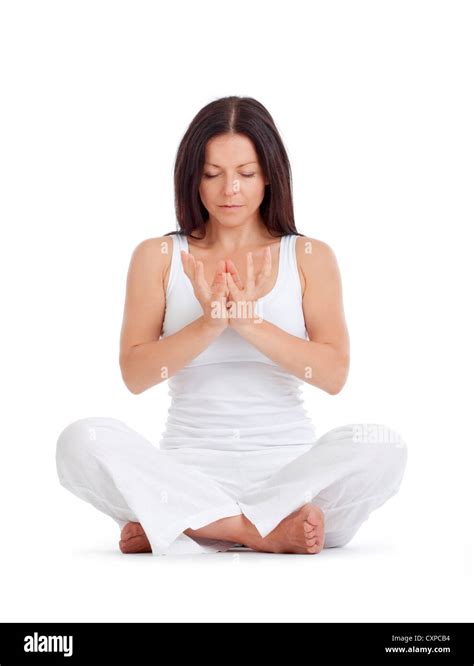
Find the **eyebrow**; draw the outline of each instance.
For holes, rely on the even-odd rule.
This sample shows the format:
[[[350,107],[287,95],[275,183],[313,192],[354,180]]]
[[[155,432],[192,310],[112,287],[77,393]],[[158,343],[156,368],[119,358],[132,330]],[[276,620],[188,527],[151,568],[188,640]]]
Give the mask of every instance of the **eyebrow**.
[[[237,166],[237,168],[239,168],[248,164],[253,164],[253,163],[257,164],[256,160],[251,162],[248,162]],[[205,164],[206,164],[220,168],[219,165],[214,164],[206,162]]]

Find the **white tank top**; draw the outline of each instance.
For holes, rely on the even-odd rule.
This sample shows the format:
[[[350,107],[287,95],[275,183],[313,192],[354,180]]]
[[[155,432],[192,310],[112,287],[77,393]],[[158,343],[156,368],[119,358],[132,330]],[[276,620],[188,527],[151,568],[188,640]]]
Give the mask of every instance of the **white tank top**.
[[[250,344],[233,329],[227,327],[208,347],[168,380],[170,403],[165,429],[159,444],[162,449],[189,447],[244,451],[270,447],[314,444],[317,438],[316,430],[304,406],[304,402],[300,394],[303,381],[286,371]],[[281,237],[277,281],[272,290],[257,301],[256,309],[260,316],[295,336],[308,340],[303,314],[301,287],[296,258],[296,233]],[[173,334],[204,314],[202,308],[194,293],[191,281],[184,271],[180,254],[181,250],[189,251],[187,236],[173,233],[173,249],[166,292],[166,304],[161,339]]]

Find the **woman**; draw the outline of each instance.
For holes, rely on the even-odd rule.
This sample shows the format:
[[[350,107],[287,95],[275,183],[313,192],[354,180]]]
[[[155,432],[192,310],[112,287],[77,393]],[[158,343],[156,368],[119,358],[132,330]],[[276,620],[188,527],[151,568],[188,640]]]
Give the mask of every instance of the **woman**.
[[[168,379],[172,401],[159,449],[120,420],[99,416],[73,422],[61,432],[57,446],[57,467],[61,485],[115,519],[121,530],[120,550],[124,553],[147,552],[158,554],[211,553],[241,546],[262,552],[312,554],[349,542],[370,513],[398,491],[406,464],[406,445],[394,430],[379,424],[351,424],[335,428],[318,438],[299,392],[304,381],[335,396],[345,384],[349,367],[349,338],[343,310],[341,280],[335,255],[327,243],[298,234],[294,225],[290,164],[271,114],[253,98],[229,97],[211,102],[196,115],[180,143],[175,166],[176,212],[180,230],[141,242],[134,251],[129,269],[121,339],[120,365],[125,385],[136,395]]]

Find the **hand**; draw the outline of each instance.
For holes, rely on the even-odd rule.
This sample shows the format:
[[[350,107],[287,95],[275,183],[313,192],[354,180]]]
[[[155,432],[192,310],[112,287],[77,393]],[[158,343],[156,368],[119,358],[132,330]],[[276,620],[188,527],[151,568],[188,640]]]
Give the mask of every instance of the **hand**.
[[[181,249],[181,255],[184,271],[191,281],[195,295],[203,310],[203,318],[207,324],[219,330],[228,327],[228,322],[227,309],[226,305],[228,290],[226,282],[225,261],[221,260],[218,261],[213,283],[209,286],[204,275],[203,261],[195,260],[194,256]]]
[[[239,328],[250,323],[260,323],[262,320],[256,311],[257,300],[267,291],[271,274],[271,251],[269,245],[265,249],[263,266],[255,281],[254,272],[253,257],[252,252],[247,252],[247,268],[246,283],[244,287],[242,282],[234,265],[231,260],[226,260],[226,276],[228,289],[230,293],[227,300],[228,318],[228,324],[233,328]]]

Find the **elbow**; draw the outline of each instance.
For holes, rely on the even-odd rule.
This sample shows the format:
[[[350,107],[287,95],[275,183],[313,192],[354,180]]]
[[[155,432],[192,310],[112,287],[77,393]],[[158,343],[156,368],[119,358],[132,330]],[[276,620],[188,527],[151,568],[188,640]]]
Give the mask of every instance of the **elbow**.
[[[344,356],[338,365],[337,370],[333,374],[333,383],[325,391],[330,395],[336,395],[340,393],[344,387],[347,381],[349,370],[350,360],[348,356]]]
[[[127,388],[132,394],[137,395],[141,394],[143,391],[143,389],[139,389],[130,384],[125,382],[125,384]]]
[[[122,379],[125,385],[130,392],[134,395],[138,395],[144,392],[150,388],[156,384],[144,384],[143,381],[141,383],[137,383],[137,373],[131,372],[129,366],[121,365],[121,373]]]
[[[143,392],[143,389],[136,386],[133,382],[131,376],[130,378],[130,373],[127,369],[126,364],[120,361],[120,366],[121,376],[124,383],[126,387],[132,394],[137,395]]]
[[[129,378],[128,379],[122,371],[122,378],[124,383],[126,387],[132,394],[137,395],[138,395],[143,392],[143,389],[141,389],[136,386],[131,382]]]
[[[131,378],[129,372],[128,374],[122,371],[122,378],[126,387],[132,394],[137,395],[143,393],[147,390],[153,386],[160,384],[164,380],[156,381],[153,383],[143,384],[143,382],[139,385]]]

